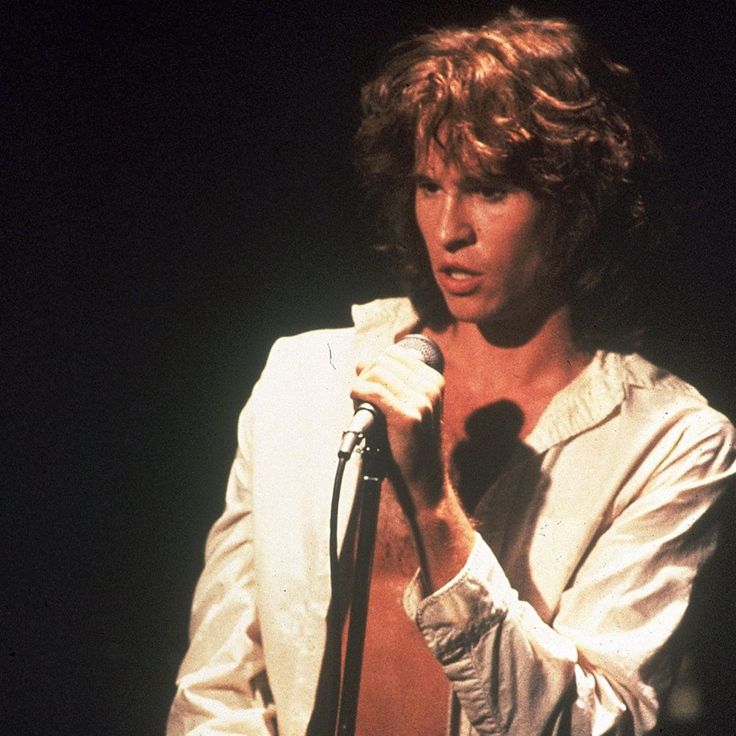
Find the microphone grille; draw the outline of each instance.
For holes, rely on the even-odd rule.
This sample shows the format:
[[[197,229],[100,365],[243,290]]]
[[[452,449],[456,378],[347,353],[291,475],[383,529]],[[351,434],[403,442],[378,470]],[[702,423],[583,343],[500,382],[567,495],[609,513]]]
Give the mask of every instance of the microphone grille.
[[[405,349],[417,353],[420,358],[424,363],[438,372],[442,373],[444,369],[444,359],[441,351],[435,342],[429,338],[421,334],[412,334],[408,335],[399,341],[398,345]]]

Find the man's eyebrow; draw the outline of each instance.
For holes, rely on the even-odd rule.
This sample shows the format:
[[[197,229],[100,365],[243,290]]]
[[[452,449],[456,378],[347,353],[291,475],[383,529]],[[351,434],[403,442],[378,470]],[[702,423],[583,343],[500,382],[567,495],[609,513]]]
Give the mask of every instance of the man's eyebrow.
[[[508,180],[502,176],[486,175],[481,176],[470,174],[462,177],[458,183],[458,187],[464,191],[474,191],[479,189],[492,188],[508,188],[509,184]]]
[[[491,188],[505,189],[509,188],[509,182],[505,177],[498,175],[481,175],[469,173],[461,176],[457,183],[458,188],[463,191],[469,192],[476,191],[480,189]],[[411,173],[409,178],[415,185],[419,185],[429,183],[437,183],[437,179],[430,172],[417,169]]]

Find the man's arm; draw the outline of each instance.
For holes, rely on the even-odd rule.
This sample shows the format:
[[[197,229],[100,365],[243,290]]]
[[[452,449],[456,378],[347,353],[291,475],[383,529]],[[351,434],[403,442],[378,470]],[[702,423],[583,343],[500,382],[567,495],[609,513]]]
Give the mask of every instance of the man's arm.
[[[258,628],[256,605],[253,595],[253,560],[250,479],[250,447],[251,407],[249,403],[241,415],[239,426],[239,449],[229,477],[224,512],[211,529],[207,540],[205,566],[195,591],[190,624],[190,645],[177,676],[177,691],[168,717],[167,736],[202,735],[211,733],[256,736],[267,736],[272,732],[266,723],[270,713],[257,686],[265,680],[263,656]]]
[[[427,593],[441,587],[463,567],[474,545],[474,531],[455,490],[449,482],[441,461],[439,426],[439,415],[444,382],[442,376],[410,352],[395,344],[373,364],[362,369],[353,386],[352,399],[370,402],[379,408],[386,419],[388,440],[392,459],[391,479],[411,527],[422,568],[423,584]]]
[[[718,533],[720,510],[734,479],[733,429],[723,418],[703,424],[692,417],[682,419],[680,443],[672,448],[671,459],[616,516],[585,557],[549,626],[528,603],[520,600],[488,546],[478,537],[469,561],[452,581],[425,599],[416,580],[407,593],[406,606],[453,684],[467,716],[479,733],[517,735],[571,733],[577,736],[596,734],[643,734],[655,726],[663,695],[667,692],[679,655],[676,634],[687,612],[695,579],[713,551]]]

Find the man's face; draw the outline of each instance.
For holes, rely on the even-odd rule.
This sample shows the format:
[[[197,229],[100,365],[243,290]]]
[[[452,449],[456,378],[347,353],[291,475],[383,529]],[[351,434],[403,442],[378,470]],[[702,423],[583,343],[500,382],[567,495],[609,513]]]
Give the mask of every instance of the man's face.
[[[491,326],[495,324],[520,327],[535,317],[550,287],[547,264],[544,255],[550,238],[551,222],[542,203],[526,190],[511,187],[503,181],[496,183],[470,176],[456,166],[445,162],[437,145],[431,143],[426,154],[419,157],[415,172],[415,210],[418,225],[426,245],[434,277],[455,320]]]

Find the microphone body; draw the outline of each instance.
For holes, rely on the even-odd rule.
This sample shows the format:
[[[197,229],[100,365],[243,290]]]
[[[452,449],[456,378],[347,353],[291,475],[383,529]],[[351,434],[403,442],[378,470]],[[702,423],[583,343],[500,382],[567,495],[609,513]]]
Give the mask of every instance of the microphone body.
[[[340,447],[337,456],[346,460],[360,441],[382,418],[380,411],[368,402],[363,402],[357,408],[347,430],[343,433]],[[414,352],[421,361],[441,374],[444,368],[444,359],[440,350],[436,343],[426,336],[419,334],[409,334],[397,343],[398,347],[408,351]]]

